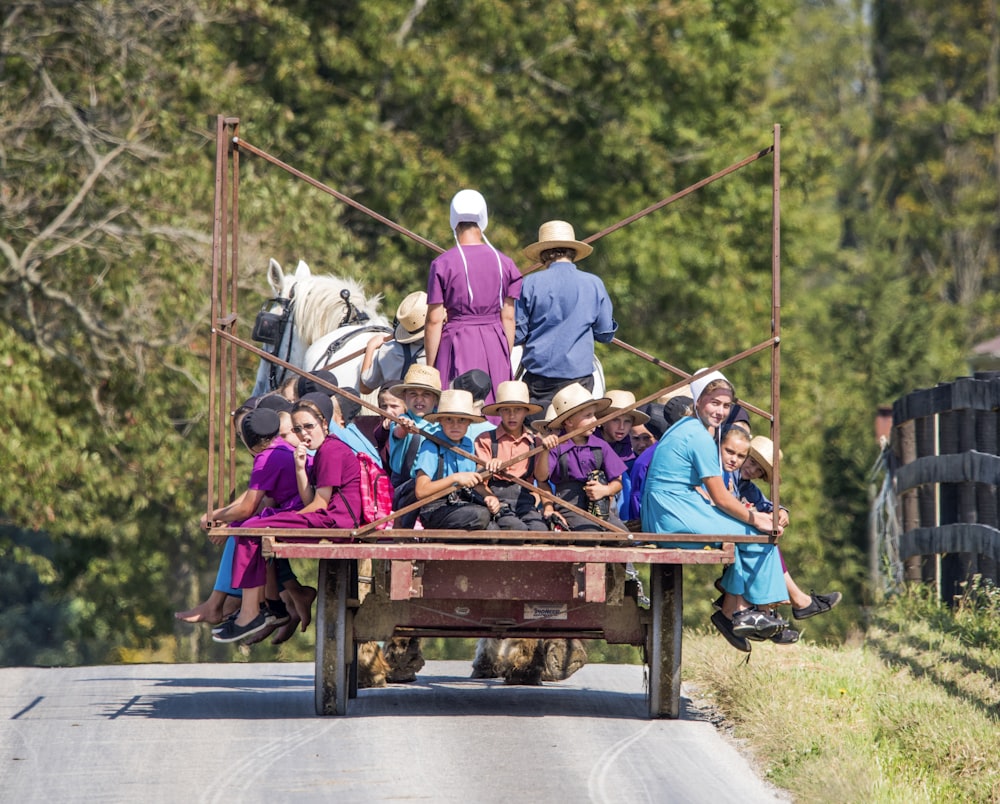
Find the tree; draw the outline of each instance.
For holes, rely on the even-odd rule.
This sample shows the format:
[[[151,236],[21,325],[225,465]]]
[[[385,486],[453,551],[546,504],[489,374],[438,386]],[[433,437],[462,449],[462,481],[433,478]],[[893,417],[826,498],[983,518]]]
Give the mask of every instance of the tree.
[[[27,541],[13,528],[0,537],[3,548],[47,578],[50,590],[74,601],[65,630],[80,660],[106,659],[108,646],[135,644],[161,630],[168,605],[171,557],[158,546],[186,530],[196,493],[189,485],[197,457],[185,442],[202,418],[203,362],[188,347],[207,310],[202,263],[209,243],[204,222],[198,232],[186,207],[192,197],[207,196],[176,170],[166,179],[165,154],[182,163],[197,155],[195,147],[171,148],[167,90],[176,74],[162,54],[179,44],[198,10],[188,3],[81,3],[17,2],[4,8],[0,33],[2,176],[0,187],[0,253],[3,257],[0,347],[8,378],[0,391],[10,421],[0,459],[3,490],[0,512],[5,522],[42,531]]]

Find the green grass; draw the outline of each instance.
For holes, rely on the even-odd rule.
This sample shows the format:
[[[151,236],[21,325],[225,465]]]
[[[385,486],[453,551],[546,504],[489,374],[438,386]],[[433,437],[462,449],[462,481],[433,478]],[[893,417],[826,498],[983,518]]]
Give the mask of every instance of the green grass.
[[[754,755],[762,775],[803,802],[1000,802],[1000,594],[996,589],[972,587],[954,611],[938,605],[917,591],[890,601],[871,612],[867,629],[852,636],[842,646],[824,647],[804,642],[784,648],[767,643],[756,646],[749,663],[706,630],[685,633],[684,677],[717,706],[731,724],[734,733]]]

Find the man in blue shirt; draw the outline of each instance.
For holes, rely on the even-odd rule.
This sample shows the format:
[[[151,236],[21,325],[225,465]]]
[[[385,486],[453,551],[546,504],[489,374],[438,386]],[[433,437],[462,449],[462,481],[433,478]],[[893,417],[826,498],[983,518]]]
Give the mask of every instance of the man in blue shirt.
[[[523,249],[530,259],[545,263],[545,269],[526,276],[517,302],[515,343],[523,345],[521,365],[524,369],[523,381],[528,385],[532,403],[546,407],[561,388],[576,382],[593,391],[594,342],[610,343],[618,327],[613,317],[612,304],[601,278],[578,270],[574,263],[592,254],[592,246],[575,239],[573,227],[565,221],[548,221],[539,228],[539,241]]]

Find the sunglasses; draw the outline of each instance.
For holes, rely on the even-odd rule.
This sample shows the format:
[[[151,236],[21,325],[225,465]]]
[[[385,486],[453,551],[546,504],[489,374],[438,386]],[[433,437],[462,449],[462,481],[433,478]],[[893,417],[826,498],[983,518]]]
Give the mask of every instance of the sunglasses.
[[[302,425],[296,425],[292,427],[292,432],[296,434],[301,434],[305,432],[311,432],[315,428],[319,426],[317,423],[309,423]]]

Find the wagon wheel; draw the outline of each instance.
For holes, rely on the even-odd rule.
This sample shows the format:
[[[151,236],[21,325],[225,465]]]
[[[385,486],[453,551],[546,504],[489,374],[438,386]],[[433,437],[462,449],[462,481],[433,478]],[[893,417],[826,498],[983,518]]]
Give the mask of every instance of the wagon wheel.
[[[647,659],[649,667],[649,716],[653,718],[675,718],[679,716],[680,702],[682,618],[683,599],[682,565],[651,564],[651,592],[650,596],[652,619],[647,631]]]
[[[321,559],[319,565],[315,672],[315,710],[318,715],[346,715],[349,692],[349,669],[354,655],[352,617],[347,608],[351,575],[351,565],[355,562],[347,560]]]

